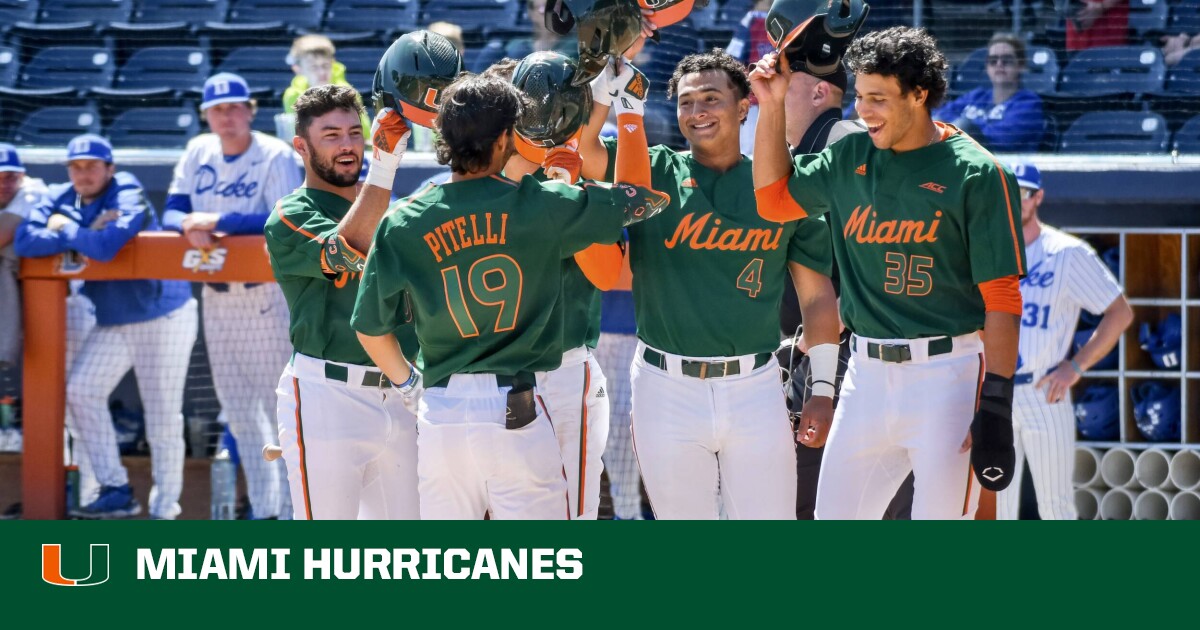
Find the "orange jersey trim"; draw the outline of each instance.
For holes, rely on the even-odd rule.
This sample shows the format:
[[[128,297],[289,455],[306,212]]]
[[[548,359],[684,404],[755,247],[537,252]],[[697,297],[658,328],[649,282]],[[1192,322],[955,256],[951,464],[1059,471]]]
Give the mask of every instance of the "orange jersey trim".
[[[276,209],[281,221],[292,230],[317,242],[322,242],[319,237],[312,233],[295,224],[287,218],[283,210],[282,202],[277,202]]]
[[[807,212],[797,203],[788,190],[788,183],[790,175],[781,178],[775,182],[754,191],[759,215],[765,219],[780,223],[804,218],[808,216]]]
[[[997,312],[1006,313],[1018,316],[1022,316],[1022,297],[1020,292],[1018,275],[1011,275],[978,284],[985,303],[985,312]]]

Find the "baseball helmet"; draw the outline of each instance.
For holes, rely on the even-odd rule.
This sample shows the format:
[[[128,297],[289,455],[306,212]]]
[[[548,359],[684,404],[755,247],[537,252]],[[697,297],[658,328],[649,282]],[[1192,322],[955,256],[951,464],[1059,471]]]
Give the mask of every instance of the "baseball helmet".
[[[636,0],[549,0],[546,5],[544,16],[546,28],[560,35],[566,35],[574,29],[577,33],[579,43],[578,54],[578,68],[573,83],[578,86],[588,83],[600,73],[608,62],[610,55],[620,55],[630,48],[641,34],[642,16]]]
[[[1114,370],[1119,368],[1119,359],[1116,346],[1107,355],[1095,363],[1091,369],[1100,370]],[[1083,327],[1081,323],[1081,328],[1076,332],[1073,338],[1073,355],[1077,354],[1080,350],[1091,338],[1095,331],[1094,327]]]
[[[693,0],[637,0],[639,8],[654,11],[648,18],[649,22],[659,29],[680,22],[690,14],[694,6],[702,8],[707,5],[707,2],[697,2]]]
[[[1149,353],[1152,361],[1158,368],[1170,370],[1180,370],[1180,357],[1182,341],[1181,326],[1181,319],[1179,313],[1169,313],[1162,321],[1156,329],[1148,322],[1141,325],[1139,332],[1139,341],[1142,349]]]
[[[1080,398],[1074,403],[1074,412],[1079,433],[1085,440],[1114,440],[1119,438],[1119,392],[1117,386],[1105,384],[1094,384],[1087,387]]]
[[[1137,428],[1145,439],[1152,442],[1158,442],[1178,440],[1181,434],[1181,393],[1178,385],[1169,385],[1159,381],[1148,381],[1139,385],[1131,391]]]
[[[576,60],[556,52],[545,51],[534,53],[524,58],[514,70],[512,82],[526,97],[526,107],[522,117],[516,124],[518,152],[531,161],[541,163],[548,149],[562,145],[577,135],[589,118],[592,99],[591,90],[586,86],[576,86],[571,83],[578,69]]]
[[[376,110],[386,107],[394,109],[406,119],[418,125],[431,128],[437,115],[440,96],[444,90],[463,69],[462,59],[456,48],[443,36],[423,29],[401,35],[386,51],[380,61],[374,77],[372,93]]]
[[[869,11],[869,5],[862,0],[774,0],[766,19],[766,27],[768,38],[772,45],[787,58],[792,70],[805,72],[817,77],[825,77],[841,70],[840,62],[848,46],[863,24]]]

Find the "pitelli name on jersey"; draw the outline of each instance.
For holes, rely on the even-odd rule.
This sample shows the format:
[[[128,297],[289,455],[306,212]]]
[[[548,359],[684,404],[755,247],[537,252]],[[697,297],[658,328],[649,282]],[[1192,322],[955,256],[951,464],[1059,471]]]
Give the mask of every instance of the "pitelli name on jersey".
[[[897,220],[877,221],[878,214],[873,210],[873,206],[869,205],[865,207],[857,206],[851,214],[844,228],[844,236],[848,243],[852,237],[855,242],[863,244],[930,243],[937,242],[937,232],[942,214],[940,210],[934,213],[934,219],[928,223],[924,220]]]
[[[444,222],[423,237],[437,262],[442,262],[444,258],[460,251],[477,245],[492,244],[506,245],[506,232],[509,213],[501,213],[494,225],[492,212],[485,212],[478,214],[474,213]],[[497,232],[493,227],[499,227]]]
[[[721,218],[712,218],[713,213],[708,212],[695,219],[695,213],[689,213],[682,217],[673,235],[663,243],[669,249],[674,249],[677,245],[684,244],[694,250],[760,251],[768,251],[778,249],[784,228],[765,229],[721,228]],[[708,227],[711,218],[712,226]],[[708,228],[706,237],[704,231]]]
[[[257,181],[245,182],[248,173],[241,173],[236,180],[229,182],[220,181],[217,172],[212,166],[206,164],[199,167],[195,177],[196,184],[194,194],[199,195],[210,193],[219,197],[251,199],[258,189],[259,185]]]

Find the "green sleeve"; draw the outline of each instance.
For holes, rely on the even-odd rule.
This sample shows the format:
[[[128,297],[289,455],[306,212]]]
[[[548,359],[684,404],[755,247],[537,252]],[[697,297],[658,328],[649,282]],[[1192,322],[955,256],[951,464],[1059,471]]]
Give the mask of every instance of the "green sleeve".
[[[532,205],[545,211],[546,219],[559,237],[560,257],[565,259],[596,243],[610,244],[615,242],[621,237],[624,220],[624,210],[611,187],[606,184],[586,182],[581,186],[570,186],[554,180],[542,183],[528,176],[522,179],[522,186],[537,185],[538,189],[531,191],[537,196]]]
[[[1007,167],[991,163],[982,165],[967,180],[964,198],[966,226],[972,281],[977,284],[1012,275],[1025,276],[1025,250],[1021,225],[1019,191],[1015,177]]]
[[[404,300],[405,280],[400,256],[395,245],[398,239],[390,233],[394,222],[389,218],[384,220],[377,231],[359,286],[354,311],[350,322],[353,329],[367,335],[380,336],[390,333],[406,322],[407,317],[404,311]],[[395,228],[402,229],[402,225]]]
[[[799,155],[795,158],[793,172],[788,181],[788,191],[796,203],[804,210],[808,217],[817,217],[828,213],[832,206],[832,198],[828,193],[838,185],[833,176],[833,152],[830,147],[819,153]]]
[[[794,262],[826,276],[832,276],[833,255],[831,234],[829,226],[824,217],[801,220],[797,222],[797,227],[788,244],[788,260]]]
[[[325,244],[331,239],[337,239],[337,223],[317,210],[308,199],[289,196],[280,201],[266,222],[264,233],[274,272],[279,276],[295,276],[315,278],[333,278],[333,268],[327,262],[346,263],[340,254],[335,261],[325,261]]]

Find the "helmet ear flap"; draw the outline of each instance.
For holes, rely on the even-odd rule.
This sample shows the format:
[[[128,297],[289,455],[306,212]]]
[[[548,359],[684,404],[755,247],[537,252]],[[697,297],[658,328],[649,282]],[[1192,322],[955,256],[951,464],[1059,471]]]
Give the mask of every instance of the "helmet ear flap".
[[[564,0],[549,0],[546,5],[543,16],[545,26],[549,30],[561,36],[567,34],[574,28],[576,21],[575,16]]]

